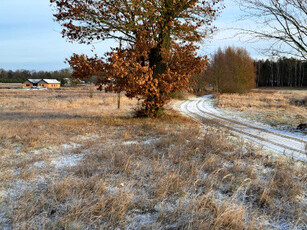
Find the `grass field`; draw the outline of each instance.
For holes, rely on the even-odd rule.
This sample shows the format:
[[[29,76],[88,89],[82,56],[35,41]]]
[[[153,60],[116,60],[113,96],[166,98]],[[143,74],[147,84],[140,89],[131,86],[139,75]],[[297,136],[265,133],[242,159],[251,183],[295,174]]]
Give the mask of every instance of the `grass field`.
[[[274,127],[277,127],[283,129],[290,129],[294,130],[300,124],[307,122],[307,89],[298,90],[264,88],[262,89],[256,89],[249,93],[241,95],[237,94],[224,94],[218,96],[217,105],[218,107],[232,110],[241,111],[243,116],[256,120],[264,122]]]
[[[1,83],[0,81],[0,88],[1,90],[6,89],[19,89],[23,87],[22,84],[23,83]]]
[[[303,229],[307,227],[307,185],[306,164],[281,157],[278,159],[230,135],[225,130],[202,127],[194,121],[180,115],[169,108],[164,117],[157,119],[143,119],[133,118],[133,111],[139,102],[122,97],[121,110],[117,110],[117,95],[101,93],[92,89],[84,89],[51,91],[0,90],[0,229],[187,229]]]

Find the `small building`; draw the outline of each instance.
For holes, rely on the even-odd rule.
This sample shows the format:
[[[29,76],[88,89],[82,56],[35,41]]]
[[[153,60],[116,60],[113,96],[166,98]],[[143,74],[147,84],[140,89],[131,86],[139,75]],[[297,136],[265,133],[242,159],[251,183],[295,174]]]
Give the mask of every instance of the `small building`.
[[[42,80],[38,82],[38,87],[47,88],[60,88],[61,86],[61,82],[57,81],[59,80],[53,79],[42,79]]]
[[[23,88],[60,88],[62,83],[55,79],[27,79],[23,84]]]
[[[23,84],[23,88],[31,88],[36,87],[38,86],[38,82],[42,80],[40,79],[27,79]]]

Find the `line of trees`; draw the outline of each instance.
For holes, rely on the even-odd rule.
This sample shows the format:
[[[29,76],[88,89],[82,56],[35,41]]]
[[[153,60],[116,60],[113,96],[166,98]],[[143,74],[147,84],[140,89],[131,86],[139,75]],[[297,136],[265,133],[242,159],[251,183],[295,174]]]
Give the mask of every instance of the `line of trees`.
[[[268,60],[261,60],[255,61],[255,65],[257,69],[257,76],[256,81],[257,87],[307,87],[307,61],[303,61],[291,58],[280,58],[276,61]]]
[[[220,93],[244,93],[255,87],[307,87],[307,61],[284,57],[274,60],[254,60],[250,57],[245,49],[233,47],[229,47],[224,50],[220,49],[213,55],[206,70],[202,74],[194,76],[193,79],[195,83],[192,87],[196,94],[201,95],[205,93],[208,86],[213,86],[216,91]]]
[[[72,73],[70,69],[64,69],[57,71],[38,71],[20,70],[16,70],[16,71],[0,69],[0,82],[3,83],[22,83],[27,79],[56,79],[61,81],[65,78],[70,78]]]

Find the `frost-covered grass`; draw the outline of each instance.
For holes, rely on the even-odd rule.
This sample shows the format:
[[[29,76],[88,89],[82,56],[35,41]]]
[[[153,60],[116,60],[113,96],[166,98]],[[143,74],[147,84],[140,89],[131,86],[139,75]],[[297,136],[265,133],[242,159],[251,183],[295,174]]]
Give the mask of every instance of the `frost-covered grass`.
[[[277,127],[283,129],[295,129],[298,125],[307,121],[307,90],[299,90],[273,89],[267,88],[269,89],[257,89],[247,94],[228,94],[218,95],[217,106],[221,108],[231,109],[242,112],[241,115],[250,118],[264,122],[274,127]]]
[[[35,109],[31,108],[35,114],[42,114],[39,118],[28,117],[16,109],[11,113],[18,113],[20,120],[14,121],[0,115],[0,229],[116,229],[178,229],[302,229],[306,228],[307,189],[306,165],[281,158],[276,158],[262,153],[261,149],[257,149],[230,135],[224,130],[200,127],[198,123],[169,111],[165,117],[158,119],[142,119],[132,118],[127,107],[116,115],[116,108],[105,106],[100,116],[95,111],[95,107],[88,110],[88,117],[55,118],[43,115],[47,110],[47,105]],[[72,114],[82,116],[80,109],[68,111]],[[67,115],[67,111],[58,109],[55,113]],[[8,109],[0,110],[1,115],[13,110]],[[91,100],[101,100],[95,96]],[[14,98],[6,98],[10,100],[14,104]],[[35,95],[38,104],[40,99]],[[82,104],[75,107],[82,108]]]

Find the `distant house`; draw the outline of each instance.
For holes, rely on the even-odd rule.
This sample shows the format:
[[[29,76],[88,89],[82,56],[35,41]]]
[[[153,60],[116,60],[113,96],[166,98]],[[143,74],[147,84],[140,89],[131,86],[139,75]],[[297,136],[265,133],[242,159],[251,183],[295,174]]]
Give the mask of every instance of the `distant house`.
[[[40,79],[27,79],[23,84],[23,88],[31,88],[36,87],[38,86],[38,82],[42,80]]]
[[[61,86],[61,82],[55,79],[42,79],[42,80],[38,82],[38,86],[40,87],[47,88],[60,88]]]
[[[61,83],[58,80],[54,79],[27,79],[23,84],[23,88],[55,88],[59,88],[61,87]]]

